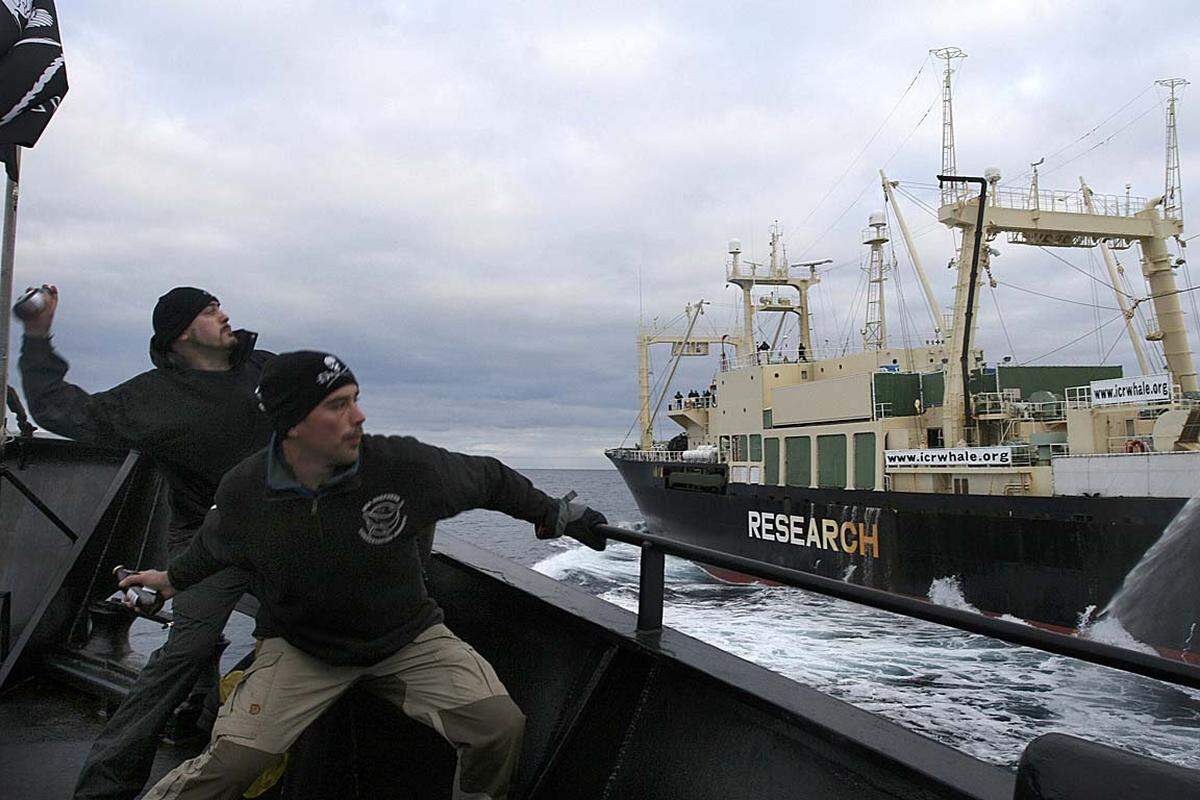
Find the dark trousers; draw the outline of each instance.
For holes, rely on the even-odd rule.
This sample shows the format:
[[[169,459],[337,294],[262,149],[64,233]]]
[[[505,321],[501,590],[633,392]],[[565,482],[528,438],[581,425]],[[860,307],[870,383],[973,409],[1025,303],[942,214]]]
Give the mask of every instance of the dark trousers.
[[[172,610],[174,621],[165,644],[153,653],[134,685],[93,746],[84,764],[74,794],[76,800],[132,800],[142,789],[150,774],[161,734],[176,707],[186,700],[198,681],[211,666],[215,646],[228,619],[242,595],[250,589],[250,573],[229,567],[191,587],[174,598]]]

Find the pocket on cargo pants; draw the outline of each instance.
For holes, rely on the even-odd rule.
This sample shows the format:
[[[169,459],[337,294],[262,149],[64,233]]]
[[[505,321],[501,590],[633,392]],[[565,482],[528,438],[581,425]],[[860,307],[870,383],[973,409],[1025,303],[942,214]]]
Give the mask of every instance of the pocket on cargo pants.
[[[230,737],[238,740],[242,744],[252,747],[265,722],[271,715],[271,696],[279,663],[283,653],[278,650],[263,652],[262,648],[218,713],[212,732],[214,741],[220,737]]]

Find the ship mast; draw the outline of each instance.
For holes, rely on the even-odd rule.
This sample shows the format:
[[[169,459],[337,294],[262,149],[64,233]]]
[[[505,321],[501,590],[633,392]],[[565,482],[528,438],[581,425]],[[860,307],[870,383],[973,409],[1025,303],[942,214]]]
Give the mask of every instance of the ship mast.
[[[1189,84],[1188,80],[1181,78],[1174,78],[1156,81],[1157,85],[1165,87],[1170,91],[1166,113],[1166,161],[1164,203],[1164,215],[1166,219],[1183,222],[1183,201],[1176,119],[1176,90]]]
[[[945,65],[942,88],[942,162],[940,175],[957,175],[955,144],[953,122],[951,83],[955,62],[967,57],[967,53],[956,47],[946,47],[930,50],[931,55],[945,61]],[[956,201],[961,195],[961,191],[956,185],[942,185],[941,190],[941,205]]]
[[[730,265],[726,281],[737,286],[742,290],[743,310],[743,337],[736,351],[739,356],[750,357],[755,352],[754,317],[758,311],[797,313],[800,318],[800,342],[809,358],[812,353],[811,326],[808,296],[808,289],[821,281],[814,268],[832,260],[826,259],[789,264],[782,249],[782,237],[779,224],[776,220],[770,230],[770,261],[766,265],[740,259],[741,243],[736,239],[729,242]],[[798,303],[792,304],[789,299],[772,294],[761,298],[760,304],[756,306],[752,297],[752,290],[755,285],[790,286],[799,292]],[[809,274],[805,277],[792,277],[790,270],[795,268],[808,268]]]
[[[882,211],[872,212],[869,218],[869,228],[863,232],[863,243],[870,247],[869,261],[866,270],[868,274],[868,295],[865,324],[862,333],[864,350],[883,350],[886,346],[887,337],[886,328],[886,313],[883,286],[889,266],[884,256],[883,245],[889,241],[886,230],[886,218]]]

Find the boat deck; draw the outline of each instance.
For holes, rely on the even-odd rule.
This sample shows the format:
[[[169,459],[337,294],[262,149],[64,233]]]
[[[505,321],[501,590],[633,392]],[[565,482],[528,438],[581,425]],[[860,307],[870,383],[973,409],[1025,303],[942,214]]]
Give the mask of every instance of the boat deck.
[[[0,696],[0,793],[7,800],[45,800],[70,797],[80,769],[93,741],[104,727],[104,700],[83,694],[47,679],[31,678],[6,689]],[[156,780],[180,762],[197,754],[205,742],[197,741],[184,746],[160,745],[152,776]]]

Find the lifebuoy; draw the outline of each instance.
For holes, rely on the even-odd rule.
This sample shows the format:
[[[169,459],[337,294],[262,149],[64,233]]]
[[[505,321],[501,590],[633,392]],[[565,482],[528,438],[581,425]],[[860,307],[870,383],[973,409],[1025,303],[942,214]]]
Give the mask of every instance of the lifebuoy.
[[[1124,448],[1126,453],[1144,453],[1147,449],[1145,443],[1139,439],[1132,439],[1127,441]]]

